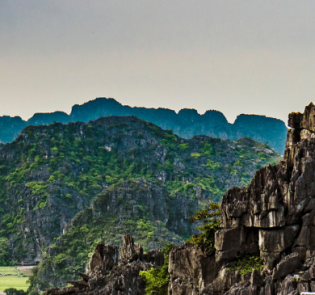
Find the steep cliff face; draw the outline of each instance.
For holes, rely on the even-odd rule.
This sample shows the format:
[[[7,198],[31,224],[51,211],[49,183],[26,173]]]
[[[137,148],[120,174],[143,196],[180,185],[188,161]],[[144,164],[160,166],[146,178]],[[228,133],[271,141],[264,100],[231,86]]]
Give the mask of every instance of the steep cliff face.
[[[23,121],[20,117],[0,117],[0,126],[4,126],[0,130],[0,141],[5,143],[13,141],[22,130],[24,128],[29,125],[37,125],[50,124],[55,122],[59,122],[64,124],[77,121],[86,122],[103,117],[112,116],[134,116],[155,124],[164,129],[172,129],[174,133],[184,138],[191,138],[196,135],[205,135],[217,138],[236,140],[245,137],[249,137],[259,142],[267,144],[278,151],[283,154],[287,129],[284,123],[280,120],[263,116],[253,115],[242,115],[238,116],[234,124],[229,124],[223,114],[219,111],[211,110],[202,115],[198,114],[196,110],[192,109],[181,109],[178,114],[172,110],[161,108],[156,109],[150,108],[124,106],[112,98],[98,98],[81,105],[74,105],[70,115],[63,112],[43,113],[37,113],[27,121]]]
[[[305,108],[304,114],[292,113],[289,117],[289,126],[293,128],[288,131],[287,144],[284,160],[276,166],[269,166],[261,169],[257,172],[249,186],[245,188],[232,188],[223,198],[221,204],[221,214],[222,228],[216,232],[215,241],[215,253],[211,256],[215,261],[211,274],[215,279],[210,281],[199,274],[192,276],[186,276],[182,270],[177,275],[172,269],[180,270],[185,268],[178,259],[169,260],[174,264],[170,267],[172,276],[172,281],[181,275],[189,278],[193,277],[197,283],[192,284],[192,294],[197,294],[197,290],[204,294],[297,294],[302,291],[315,291],[314,271],[315,247],[313,236],[314,232],[315,200],[315,124],[314,120],[315,112],[315,105],[311,104]],[[248,255],[260,257],[262,271],[254,270],[246,274],[241,274],[242,268],[232,267],[242,260],[246,260]],[[170,294],[183,294],[184,287],[178,288],[177,284],[170,282]],[[172,255],[176,253],[178,258],[183,250],[177,246]],[[202,262],[200,258],[198,268],[201,268]]]

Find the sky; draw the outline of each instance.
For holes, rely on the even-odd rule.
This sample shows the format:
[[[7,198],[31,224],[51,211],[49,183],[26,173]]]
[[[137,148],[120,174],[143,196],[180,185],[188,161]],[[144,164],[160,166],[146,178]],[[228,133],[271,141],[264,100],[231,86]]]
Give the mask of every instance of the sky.
[[[26,120],[36,112],[49,112],[60,110],[70,113],[73,104],[80,104],[98,97],[112,97],[124,105],[171,108],[177,111],[183,108],[195,108],[201,114],[210,109],[222,111],[229,121],[233,122],[239,113],[258,114],[283,119],[286,123],[288,112],[303,111],[305,106],[315,99],[315,0],[227,0],[223,1],[213,0],[94,0],[90,1],[76,0],[0,0],[0,115],[20,116]]]

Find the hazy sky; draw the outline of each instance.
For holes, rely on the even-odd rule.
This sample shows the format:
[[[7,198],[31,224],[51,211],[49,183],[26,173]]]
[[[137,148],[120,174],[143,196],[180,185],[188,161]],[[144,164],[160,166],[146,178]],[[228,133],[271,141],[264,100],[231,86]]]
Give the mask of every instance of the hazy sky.
[[[113,97],[122,103],[134,106],[165,107],[177,110],[184,107],[197,109],[200,114],[209,109],[221,110],[231,122],[237,114],[244,113],[262,114],[287,120],[287,114],[292,111],[303,111],[305,105],[315,99],[315,0],[309,0],[189,0],[84,0],[0,0],[0,115],[18,115],[27,120],[33,113],[61,110],[69,113],[73,104],[81,104],[96,97]]]

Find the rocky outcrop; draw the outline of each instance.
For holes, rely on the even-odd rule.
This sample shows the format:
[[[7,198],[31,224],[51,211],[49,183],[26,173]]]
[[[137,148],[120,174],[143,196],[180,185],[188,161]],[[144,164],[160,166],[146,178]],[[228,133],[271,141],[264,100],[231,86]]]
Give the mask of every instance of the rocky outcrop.
[[[169,271],[171,278],[169,285],[169,294],[190,294],[195,295],[207,284],[214,280],[216,271],[218,270],[218,264],[216,264],[214,255],[209,255],[205,252],[191,244],[185,244],[180,246],[175,247],[169,254]]]
[[[182,257],[198,257],[192,247],[187,253],[174,259],[175,249],[170,254],[170,268],[171,278],[169,294],[201,294],[208,295],[231,294],[284,294],[298,294],[303,291],[310,291],[315,290],[315,242],[314,230],[315,222],[315,106],[311,104],[305,108],[305,113],[293,113],[289,115],[289,125],[292,129],[288,131],[285,157],[277,166],[268,166],[259,170],[247,188],[231,188],[223,197],[220,208],[222,225],[215,235],[215,252],[207,258],[211,262],[215,257],[215,263],[210,267],[208,275],[204,276],[197,272],[186,271],[194,269],[189,261],[183,263]],[[262,262],[261,269],[246,273],[240,268],[231,267],[240,259],[246,259],[250,254],[260,258]],[[181,283],[173,284],[177,281],[188,282],[189,288]],[[203,266],[199,263],[197,270],[201,270]],[[207,279],[211,273],[211,280]]]
[[[96,246],[95,251],[91,257],[89,264],[89,268],[91,272],[93,272],[97,269],[99,269],[105,271],[110,271],[118,262],[118,248],[115,246],[105,245],[101,243]]]
[[[120,257],[123,261],[130,262],[143,259],[143,248],[138,244],[134,244],[134,240],[132,236],[127,234],[127,235],[124,236],[123,240],[123,244],[120,249]]]
[[[120,259],[118,262],[118,250],[116,246],[105,245],[102,243],[98,244],[90,261],[90,271],[86,274],[78,274],[83,278],[79,281],[67,281],[74,287],[68,287],[59,289],[57,288],[47,290],[44,294],[47,295],[84,294],[95,295],[99,294],[110,295],[135,295],[144,294],[145,283],[143,279],[139,277],[139,272],[143,270],[147,270],[156,265],[149,261],[143,260],[141,247],[133,242],[133,238],[129,235],[125,235],[123,239],[123,244],[120,250]],[[155,249],[155,254],[164,255]]]

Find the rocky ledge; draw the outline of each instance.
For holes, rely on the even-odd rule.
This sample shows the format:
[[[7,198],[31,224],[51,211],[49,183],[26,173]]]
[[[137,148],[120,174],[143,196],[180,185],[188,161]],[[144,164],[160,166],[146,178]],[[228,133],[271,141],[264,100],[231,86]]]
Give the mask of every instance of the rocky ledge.
[[[192,294],[215,295],[227,294],[246,295],[299,294],[304,291],[315,291],[315,106],[311,103],[303,113],[293,113],[289,115],[289,127],[284,160],[277,165],[263,168],[258,171],[248,187],[230,189],[222,199],[220,210],[221,214],[221,226],[215,235],[215,249],[209,253],[190,244],[174,247],[169,254],[169,267],[170,279],[167,294],[176,295]],[[154,265],[163,265],[163,256],[158,250],[143,256],[141,247],[133,243],[132,237],[126,235],[120,253],[119,262],[117,248],[100,244],[91,258],[89,274],[85,275],[81,274],[82,280],[78,282],[70,282],[74,287],[48,290],[45,294],[65,294],[70,293],[83,294],[144,294],[145,283],[139,276],[139,271],[149,269]],[[241,260],[250,262],[251,257],[258,259],[261,266],[244,271],[241,267],[233,267]]]
[[[139,244],[135,244],[131,235],[125,235],[123,242],[118,255],[118,248],[115,246],[105,245],[101,243],[97,245],[95,251],[90,260],[89,265],[89,270],[87,274],[77,273],[81,277],[81,281],[67,281],[73,286],[71,287],[49,289],[43,294],[48,295],[81,294],[96,294],[115,295],[130,294],[128,295],[144,294],[145,283],[143,279],[139,277],[139,271],[148,270],[155,266],[162,266],[164,262],[164,255],[158,250],[152,250],[143,255],[143,249]]]

